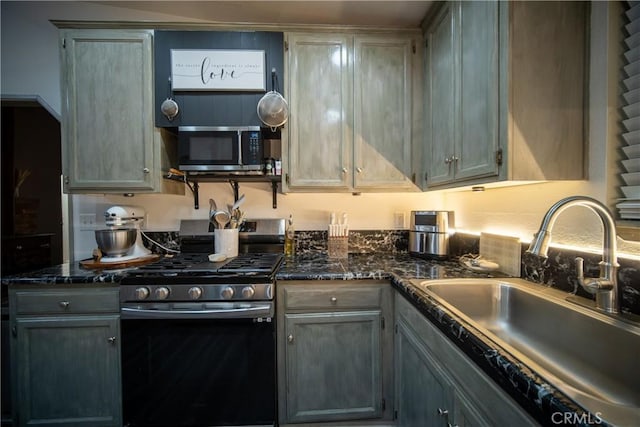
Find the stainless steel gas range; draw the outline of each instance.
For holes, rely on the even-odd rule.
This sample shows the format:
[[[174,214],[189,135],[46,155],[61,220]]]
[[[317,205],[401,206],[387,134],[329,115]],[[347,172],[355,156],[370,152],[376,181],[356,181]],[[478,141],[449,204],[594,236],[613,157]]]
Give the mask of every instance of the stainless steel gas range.
[[[245,250],[238,257],[215,263],[208,261],[208,253],[186,252],[137,269],[129,274],[121,283],[121,298],[124,424],[131,427],[168,426],[276,426],[275,322],[274,309],[275,274],[283,259],[279,235],[270,233],[262,238],[254,231],[246,231],[241,247]],[[258,244],[262,251],[268,248],[271,252],[252,252]]]

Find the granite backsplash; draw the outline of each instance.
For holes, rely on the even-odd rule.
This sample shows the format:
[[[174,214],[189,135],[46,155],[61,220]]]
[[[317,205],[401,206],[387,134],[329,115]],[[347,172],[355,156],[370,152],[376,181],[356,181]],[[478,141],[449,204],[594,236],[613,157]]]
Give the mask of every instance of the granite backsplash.
[[[545,259],[526,253],[527,245],[522,245],[522,278],[541,285],[558,289],[581,296],[593,299],[578,283],[574,259],[578,256],[584,257],[585,277],[598,277],[601,255],[551,247],[549,251],[549,256]],[[405,230],[351,230],[349,236],[349,253],[365,254],[378,252],[389,253],[406,253],[408,249],[408,240],[409,232]],[[640,261],[623,258],[619,258],[618,278],[623,311],[640,315]],[[321,231],[296,231],[296,253],[319,252],[327,252],[327,230]],[[180,249],[180,238],[177,232],[145,232],[145,245],[156,253],[166,253]],[[479,236],[467,234],[455,233],[450,240],[450,253],[453,258],[466,254],[477,254],[479,250]],[[149,239],[155,240],[156,244],[151,243]]]

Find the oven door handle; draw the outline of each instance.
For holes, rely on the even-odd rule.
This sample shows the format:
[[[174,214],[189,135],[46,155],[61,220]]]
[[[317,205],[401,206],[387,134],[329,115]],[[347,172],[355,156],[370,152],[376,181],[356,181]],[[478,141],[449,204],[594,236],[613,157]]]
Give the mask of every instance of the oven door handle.
[[[126,307],[121,307],[121,314],[123,319],[182,319],[205,318],[215,319],[252,318],[270,318],[273,316],[272,309],[272,305],[261,305],[257,306],[235,308],[221,309],[193,310],[169,310],[145,309]]]

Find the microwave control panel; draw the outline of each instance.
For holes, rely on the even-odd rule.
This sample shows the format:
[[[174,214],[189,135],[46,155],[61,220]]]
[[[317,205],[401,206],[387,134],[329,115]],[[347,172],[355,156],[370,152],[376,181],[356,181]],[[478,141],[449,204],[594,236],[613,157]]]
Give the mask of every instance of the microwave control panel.
[[[261,135],[259,131],[249,131],[247,141],[247,151],[243,160],[244,163],[250,165],[260,165],[262,162],[263,153],[262,140]]]

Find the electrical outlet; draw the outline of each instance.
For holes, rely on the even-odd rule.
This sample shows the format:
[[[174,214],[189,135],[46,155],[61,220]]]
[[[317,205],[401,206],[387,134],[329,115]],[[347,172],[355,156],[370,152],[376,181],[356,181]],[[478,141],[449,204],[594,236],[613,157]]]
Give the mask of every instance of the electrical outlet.
[[[405,213],[403,212],[395,212],[394,215],[394,227],[397,229],[404,229],[405,227]]]
[[[96,214],[94,213],[85,213],[79,215],[80,225],[80,230],[91,230],[95,228],[96,224]]]

